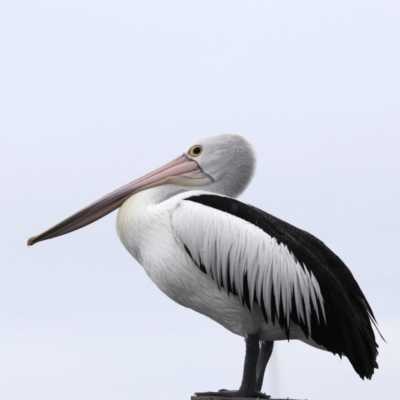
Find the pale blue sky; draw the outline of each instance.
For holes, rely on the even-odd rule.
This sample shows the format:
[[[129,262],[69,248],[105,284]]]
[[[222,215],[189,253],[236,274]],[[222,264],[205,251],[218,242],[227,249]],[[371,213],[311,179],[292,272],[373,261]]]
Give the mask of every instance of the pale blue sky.
[[[387,344],[380,340],[379,368],[371,382],[362,382],[348,362],[300,343],[277,343],[263,389],[274,396],[331,400],[394,398],[399,395],[400,325],[398,298],[400,287],[400,182],[400,30],[398,1],[305,1],[299,2],[241,1],[1,1],[1,172],[0,398],[7,400],[72,400],[143,399],[161,391],[165,400],[188,399],[193,392],[237,387],[240,383],[244,351],[243,340],[202,316],[177,305],[162,294],[120,244],[115,231],[115,213],[80,231],[27,248],[25,241],[103,195],[174,158],[199,137],[217,132],[239,132],[246,136],[258,152],[257,176],[241,199],[318,236],[347,263],[370,301]]]

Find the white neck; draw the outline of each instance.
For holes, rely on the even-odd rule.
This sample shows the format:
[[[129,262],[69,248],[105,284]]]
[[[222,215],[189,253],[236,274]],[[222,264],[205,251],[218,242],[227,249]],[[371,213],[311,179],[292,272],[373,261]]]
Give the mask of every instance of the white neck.
[[[118,212],[117,219],[117,231],[120,238],[124,245],[133,256],[139,261],[138,256],[138,248],[140,232],[144,230],[148,221],[147,207],[158,204],[175,195],[186,191],[186,188],[171,184],[167,184],[144,190],[133,195],[123,203]]]

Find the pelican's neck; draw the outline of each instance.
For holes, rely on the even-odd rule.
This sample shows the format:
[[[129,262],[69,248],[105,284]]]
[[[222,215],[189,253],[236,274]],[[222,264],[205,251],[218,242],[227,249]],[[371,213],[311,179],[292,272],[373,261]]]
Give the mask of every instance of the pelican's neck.
[[[186,191],[186,189],[177,185],[167,184],[144,190],[133,195],[124,202],[118,211],[117,220],[117,229],[118,235],[127,250],[141,263],[140,252],[140,246],[143,234],[149,228],[149,223],[154,216],[153,213],[148,213],[148,207],[156,205],[175,195]]]
[[[144,190],[132,196],[134,198],[140,199],[140,203],[146,206],[149,205],[153,205],[158,204],[168,199],[177,194],[187,191],[187,189],[181,186],[170,184],[166,184]]]
[[[140,216],[146,208],[146,207],[158,204],[177,194],[184,192],[188,190],[183,187],[171,184],[165,184],[138,192],[127,199],[122,205],[119,210],[117,218],[117,226],[123,224],[133,214]]]

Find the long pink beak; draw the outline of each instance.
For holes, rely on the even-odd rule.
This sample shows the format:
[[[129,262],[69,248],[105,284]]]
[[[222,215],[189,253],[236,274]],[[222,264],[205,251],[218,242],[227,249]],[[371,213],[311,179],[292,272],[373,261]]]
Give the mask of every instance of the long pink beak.
[[[196,162],[183,155],[160,168],[116,190],[93,203],[61,222],[44,232],[36,236],[30,238],[27,243],[30,246],[41,241],[60,236],[81,228],[96,221],[118,208],[131,196],[136,193],[145,189],[164,184],[169,183],[185,186],[197,186],[206,184],[212,182],[212,178],[203,172]]]

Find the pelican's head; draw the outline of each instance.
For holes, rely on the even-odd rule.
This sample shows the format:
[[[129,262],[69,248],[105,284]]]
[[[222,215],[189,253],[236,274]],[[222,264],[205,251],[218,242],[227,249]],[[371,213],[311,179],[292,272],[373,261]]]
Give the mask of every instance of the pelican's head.
[[[183,190],[199,189],[234,197],[238,196],[246,187],[251,180],[255,169],[255,156],[251,146],[242,135],[235,134],[218,134],[199,139],[179,157],[160,168],[112,192],[41,234],[28,240],[28,245],[32,245],[38,242],[65,234],[81,228],[103,217],[121,206],[131,196],[145,189],[165,184],[177,185]]]
[[[221,194],[232,197],[236,197],[243,192],[252,179],[255,169],[256,159],[252,147],[243,136],[236,134],[218,134],[205,137],[197,141],[184,152],[184,156],[196,162],[200,170],[206,175],[210,177],[210,181],[201,188],[205,190]],[[189,191],[192,188],[188,187]]]

